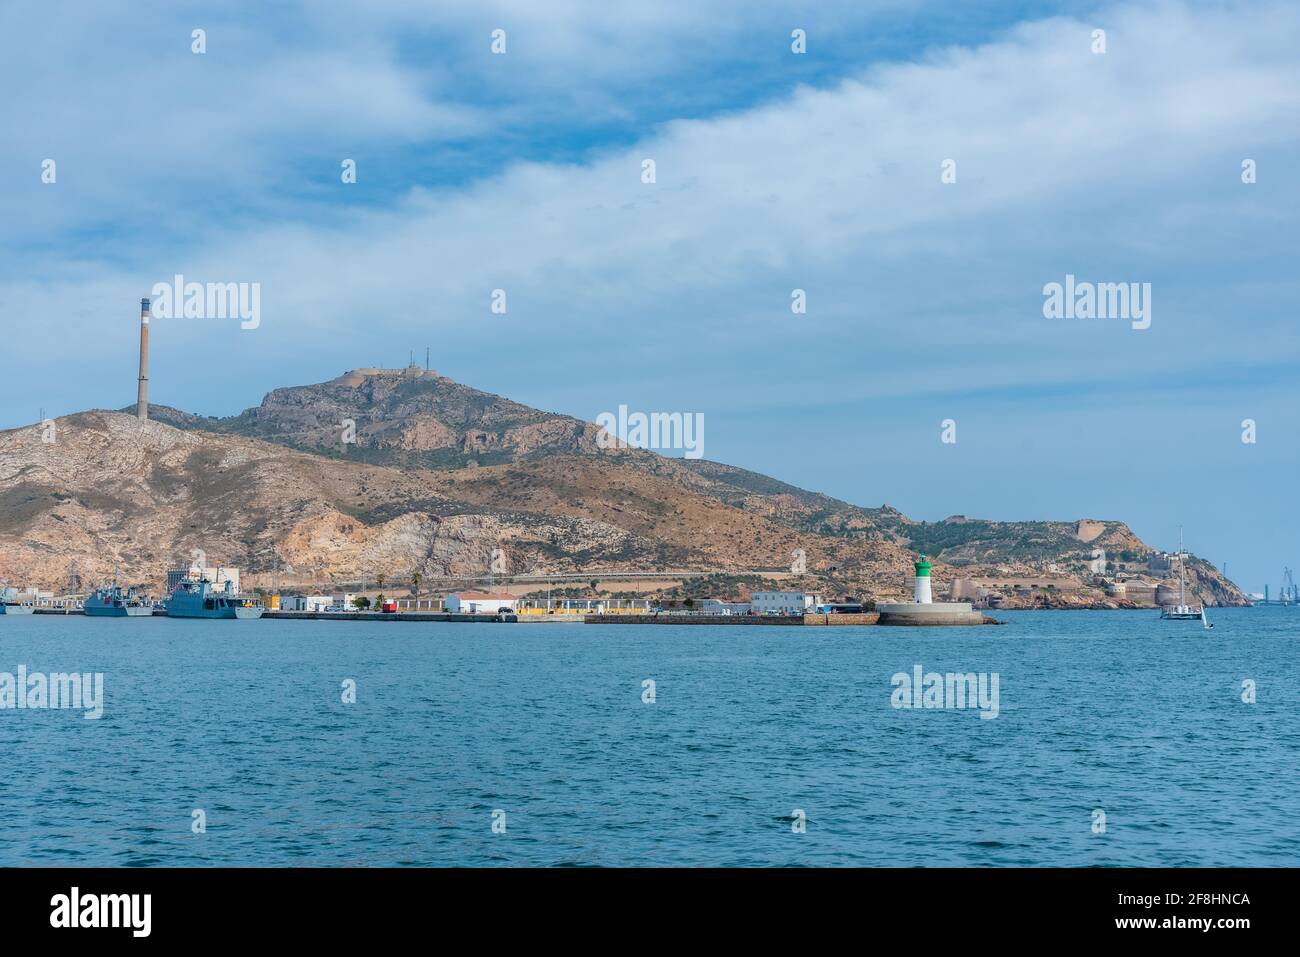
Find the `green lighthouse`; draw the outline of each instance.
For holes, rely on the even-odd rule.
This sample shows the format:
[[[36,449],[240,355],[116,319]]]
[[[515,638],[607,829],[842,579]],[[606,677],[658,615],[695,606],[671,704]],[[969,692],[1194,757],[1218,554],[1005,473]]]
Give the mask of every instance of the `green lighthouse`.
[[[914,563],[915,575],[915,604],[932,604],[931,581],[931,563],[923,553]]]

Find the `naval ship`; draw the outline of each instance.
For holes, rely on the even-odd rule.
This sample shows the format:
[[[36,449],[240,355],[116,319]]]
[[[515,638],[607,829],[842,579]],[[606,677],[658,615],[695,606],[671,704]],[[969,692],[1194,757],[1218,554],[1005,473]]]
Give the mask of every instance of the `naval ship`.
[[[218,589],[211,582],[204,580],[185,579],[178,584],[165,603],[168,617],[183,618],[232,619],[259,619],[265,610],[261,602],[254,598],[236,594],[232,582],[226,581],[223,588]]]
[[[9,586],[5,583],[0,583],[0,615],[24,615],[35,614],[35,600],[25,601],[17,589]]]
[[[84,615],[92,617],[123,617],[152,616],[153,608],[139,597],[133,587],[125,590],[115,584],[108,587],[99,588],[86,598],[83,603]]]

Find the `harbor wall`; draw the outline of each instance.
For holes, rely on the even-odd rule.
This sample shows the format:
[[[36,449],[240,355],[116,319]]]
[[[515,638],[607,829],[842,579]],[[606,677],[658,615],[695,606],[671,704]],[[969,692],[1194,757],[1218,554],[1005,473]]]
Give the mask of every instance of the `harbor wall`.
[[[801,616],[703,615],[638,615],[634,614],[525,616],[503,620],[495,615],[454,614],[442,612],[307,612],[267,611],[260,620],[365,621],[496,623],[556,623],[761,626],[768,625],[804,626],[943,625],[975,625],[996,623],[978,611],[933,613],[911,611],[919,606],[907,605],[907,614],[869,613],[808,614]],[[80,608],[55,609],[37,608],[35,614],[84,615]],[[164,609],[154,609],[154,616],[167,617]]]
[[[589,615],[584,618],[586,624],[647,624],[670,625],[801,625],[805,624],[803,616],[756,616],[730,615],[673,615],[669,614],[645,615],[618,614],[620,615]]]
[[[669,614],[651,615],[590,615],[585,618],[586,623],[597,624],[713,625],[753,626],[760,625],[830,626],[865,625],[875,625],[879,616],[875,612],[855,614],[811,614],[786,616],[732,615],[673,615]]]
[[[810,626],[836,626],[859,625],[877,625],[880,615],[876,612],[865,612],[862,613],[805,614],[803,624]]]
[[[503,619],[496,615],[455,614],[442,612],[340,612],[302,612],[268,611],[262,616],[262,620],[320,620],[343,621],[391,621],[414,622],[499,622]]]

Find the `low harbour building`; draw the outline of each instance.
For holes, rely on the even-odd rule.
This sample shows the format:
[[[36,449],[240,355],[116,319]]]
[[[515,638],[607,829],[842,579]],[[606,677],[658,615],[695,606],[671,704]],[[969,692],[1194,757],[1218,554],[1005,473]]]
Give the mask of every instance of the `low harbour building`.
[[[331,610],[334,603],[332,595],[281,595],[280,600],[280,610],[285,611],[310,612],[327,612]]]
[[[464,592],[449,594],[444,600],[444,611],[453,614],[496,614],[503,610],[514,613],[518,599],[514,596],[502,593]]]
[[[820,601],[820,596],[799,591],[764,591],[751,593],[750,606],[754,615],[801,615],[811,612]]]
[[[712,598],[707,598],[700,601],[698,605],[698,611],[703,614],[731,616],[732,615],[748,615],[753,613],[752,603],[746,602],[733,602]]]

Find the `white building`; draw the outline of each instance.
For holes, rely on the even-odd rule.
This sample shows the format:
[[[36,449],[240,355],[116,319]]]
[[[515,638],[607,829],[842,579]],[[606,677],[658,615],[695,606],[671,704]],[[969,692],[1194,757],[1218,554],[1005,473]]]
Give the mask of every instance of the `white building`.
[[[353,611],[357,610],[353,604],[356,595],[352,593],[335,593],[330,596],[330,602],[329,606],[326,610],[333,612],[348,611]]]
[[[783,592],[752,592],[750,605],[754,614],[801,615],[810,612],[820,602],[820,596],[802,592]]]
[[[5,587],[0,590],[0,599],[11,602],[27,602],[53,599],[53,591],[43,591],[31,586],[20,589],[15,587]]]
[[[238,568],[223,566],[208,566],[195,563],[186,568],[173,568],[167,572],[167,591],[169,595],[183,579],[209,581],[219,588],[223,588],[226,581],[231,582],[233,589],[237,594],[240,590],[240,573]]]
[[[333,597],[328,595],[288,595],[281,597],[281,603],[280,607],[282,611],[323,612],[330,611],[333,604]]]
[[[497,614],[502,608],[514,613],[517,600],[514,596],[506,594],[471,592],[449,594],[444,601],[444,611],[454,614]]]
[[[698,610],[705,614],[716,615],[746,615],[751,613],[752,607],[750,603],[742,602],[729,602],[718,599],[708,598],[701,601],[698,606]]]

